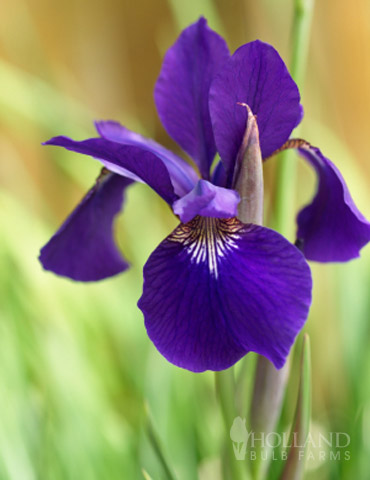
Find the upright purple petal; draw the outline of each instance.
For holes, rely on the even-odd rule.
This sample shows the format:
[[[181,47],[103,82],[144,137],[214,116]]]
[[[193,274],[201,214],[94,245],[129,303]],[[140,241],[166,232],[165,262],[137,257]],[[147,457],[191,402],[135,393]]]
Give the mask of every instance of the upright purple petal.
[[[263,159],[267,157],[284,144],[292,131],[298,124],[302,117],[302,110],[298,88],[289,73],[282,59],[273,47],[260,41],[254,41],[241,47],[234,53],[215,78],[210,89],[210,111],[217,148],[227,170],[232,170],[245,131],[247,119],[247,111],[237,103],[246,103],[257,117],[262,155]]]
[[[115,244],[113,236],[113,220],[122,208],[124,190],[134,181],[114,174],[108,173],[101,175],[94,186],[51,239],[41,250],[39,259],[45,269],[50,270],[59,275],[68,277],[74,280],[86,282],[100,280],[117,274],[127,269],[129,265],[121,255]]]
[[[182,224],[153,252],[144,268],[144,290],[138,305],[144,314],[147,333],[157,348],[168,360],[176,365],[196,372],[227,369],[248,352],[253,351],[268,357],[278,369],[282,367],[297,334],[303,326],[307,316],[311,300],[311,279],[309,267],[300,251],[275,231],[252,225],[244,225],[236,219],[220,219],[196,217],[192,222]]]
[[[91,156],[98,160],[109,170],[115,173],[126,177],[128,172],[130,172],[147,184],[167,202],[171,205],[177,198],[170,177],[168,170],[162,161],[152,153],[136,146],[127,146],[101,138],[93,138],[82,141],[75,141],[67,137],[59,136],[51,139],[44,144],[49,145],[54,145],[63,147],[69,150]]]
[[[169,135],[192,157],[197,164],[203,178],[209,179],[209,169],[216,152],[209,111],[208,102],[209,88],[214,75],[229,57],[228,49],[224,40],[207,26],[205,18],[200,18],[198,22],[185,29],[176,42],[167,52],[155,89],[155,101],[160,118]]]
[[[299,149],[300,154],[313,166],[318,175],[318,187],[315,197],[309,205],[302,209],[297,218],[298,226],[297,237],[306,259],[322,262],[343,262],[358,257],[360,249],[370,241],[370,224],[360,212],[354,203],[347,186],[341,174],[335,165],[321,153],[320,149],[313,147]]]
[[[200,180],[193,190],[183,197],[174,202],[173,207],[174,213],[179,216],[180,220],[184,223],[188,222],[198,215],[205,217],[226,218],[235,217],[237,214],[237,207],[240,201],[239,195],[236,191],[216,186],[205,180]]]
[[[211,180],[214,185],[225,187],[227,184],[227,177],[225,169],[222,161],[220,160],[219,160],[213,171]]]
[[[144,137],[128,129],[117,122],[113,121],[99,121],[95,123],[99,135],[106,139],[126,145],[132,145],[140,147],[151,152],[160,158],[166,166],[171,178],[176,194],[182,196],[189,192],[194,186],[198,179],[197,175],[193,168],[181,158],[153,140]]]

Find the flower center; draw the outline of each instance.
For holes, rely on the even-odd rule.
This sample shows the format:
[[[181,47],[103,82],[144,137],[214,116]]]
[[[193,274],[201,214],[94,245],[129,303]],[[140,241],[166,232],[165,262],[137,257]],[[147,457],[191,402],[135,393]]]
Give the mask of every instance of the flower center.
[[[227,254],[234,249],[238,249],[237,240],[241,238],[238,233],[244,226],[236,217],[224,219],[211,217],[196,216],[193,220],[184,224],[180,224],[168,238],[169,241],[181,243],[184,247],[187,256],[189,256],[191,263],[202,264],[206,264],[211,274],[217,279],[219,263],[226,258]]]

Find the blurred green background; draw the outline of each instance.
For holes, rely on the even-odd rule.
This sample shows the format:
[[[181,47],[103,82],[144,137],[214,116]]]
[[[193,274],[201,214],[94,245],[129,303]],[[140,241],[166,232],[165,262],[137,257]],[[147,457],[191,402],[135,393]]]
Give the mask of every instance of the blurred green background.
[[[143,467],[155,479],[164,479],[161,467],[144,433],[145,411],[148,404],[158,435],[179,479],[219,478],[219,455],[225,436],[215,398],[212,373],[194,375],[166,363],[148,340],[140,311],[135,307],[142,288],[142,267],[150,253],[177,223],[162,200],[141,184],[129,189],[126,213],[117,223],[117,238],[133,268],[124,275],[90,285],[76,284],[43,271],[37,260],[38,252],[98,175],[99,165],[86,157],[39,145],[53,135],[65,134],[80,139],[94,135],[92,120],[111,118],[176,150],[176,146],[168,137],[157,119],[152,92],[164,52],[174,42],[181,29],[204,14],[212,27],[224,35],[231,49],[256,38],[272,43],[289,64],[292,0],[186,0],[77,0],[2,0],[0,22],[0,373],[0,480],[141,479]],[[313,430],[321,432],[341,431],[351,435],[350,460],[311,459],[307,463],[307,479],[368,479],[370,472],[370,247],[366,247],[360,259],[344,265],[312,265],[315,285],[312,312],[306,329],[311,335],[313,366]],[[333,160],[341,170],[360,209],[370,219],[370,156],[370,2],[366,0],[318,0],[315,8],[303,100],[305,115],[301,134]],[[315,188],[313,174],[300,162],[297,208],[309,200]],[[276,161],[266,163],[266,205],[271,206]],[[287,426],[292,418],[297,382],[290,382],[284,414]]]

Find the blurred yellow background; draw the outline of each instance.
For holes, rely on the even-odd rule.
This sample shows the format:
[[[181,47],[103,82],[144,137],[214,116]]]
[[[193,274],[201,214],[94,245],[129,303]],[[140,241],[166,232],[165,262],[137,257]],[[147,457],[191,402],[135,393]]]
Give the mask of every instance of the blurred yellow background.
[[[193,375],[168,364],[156,351],[146,336],[142,316],[136,307],[142,284],[142,267],[149,254],[177,223],[163,201],[141,184],[130,189],[125,214],[117,223],[118,240],[134,268],[124,275],[92,285],[75,284],[42,271],[37,259],[38,252],[93,182],[100,168],[94,161],[40,144],[57,134],[82,139],[94,135],[93,119],[113,119],[178,151],[178,147],[168,137],[158,119],[153,100],[153,89],[164,54],[183,28],[204,14],[212,27],[224,36],[232,50],[256,38],[272,43],[289,65],[292,15],[292,0],[188,0],[120,0],[90,1],[2,0],[0,20],[0,316],[0,478],[13,480],[64,479],[140,479],[142,466],[161,479],[160,468],[143,434],[144,403],[148,402],[160,435],[180,479],[217,478],[217,462],[222,428],[213,396],[212,374]],[[313,426],[321,431],[347,431],[351,436],[351,461],[309,461],[307,478],[368,479],[370,446],[370,247],[364,248],[363,259],[344,265],[313,265],[315,286],[312,314],[307,327],[312,339],[313,375]],[[305,116],[300,134],[319,148],[339,166],[361,211],[370,219],[370,4],[369,0],[328,0],[316,1],[304,89],[302,94]],[[296,211],[314,192],[314,178],[305,166],[300,166]],[[273,190],[274,159],[266,167],[267,189]],[[296,385],[293,381],[287,399],[294,398]]]

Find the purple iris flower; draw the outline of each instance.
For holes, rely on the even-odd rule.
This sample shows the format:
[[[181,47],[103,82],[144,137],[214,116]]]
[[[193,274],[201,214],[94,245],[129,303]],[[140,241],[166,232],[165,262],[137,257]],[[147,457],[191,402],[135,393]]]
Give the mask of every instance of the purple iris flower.
[[[242,223],[238,218],[239,195],[235,189],[237,161],[248,122],[248,111],[239,104],[247,104],[257,119],[262,158],[266,159],[287,142],[292,131],[301,121],[303,113],[298,89],[279,55],[271,45],[256,41],[243,45],[231,56],[224,40],[207,26],[206,19],[202,19],[185,29],[166,55],[155,89],[155,101],[161,121],[169,134],[194,161],[199,173],[185,161],[152,140],[147,139],[112,121],[96,122],[99,137],[77,142],[65,137],[55,137],[45,143],[94,157],[105,166],[95,185],[42,250],[39,258],[45,269],[78,281],[97,281],[123,271],[129,267],[115,245],[113,237],[113,221],[122,208],[125,189],[134,182],[144,182],[162,197],[182,222],[153,252],[145,265],[143,294],[138,304],[144,315],[148,334],[159,351],[173,364],[196,372],[228,368],[250,351],[265,355],[278,368],[282,367],[296,336],[306,321],[311,301],[311,275],[306,259],[324,262],[349,260],[360,255],[359,251],[370,239],[370,225],[355,206],[344,181],[337,168],[319,150],[304,143],[298,143],[300,153],[318,174],[318,188],[312,202],[300,212],[297,219],[300,250],[275,231],[252,223]],[[220,159],[212,170],[217,151]]]

